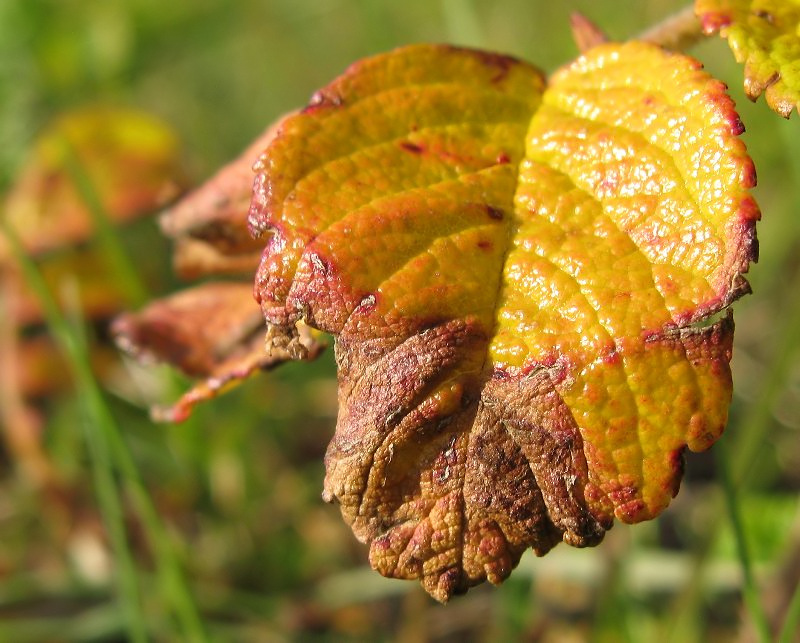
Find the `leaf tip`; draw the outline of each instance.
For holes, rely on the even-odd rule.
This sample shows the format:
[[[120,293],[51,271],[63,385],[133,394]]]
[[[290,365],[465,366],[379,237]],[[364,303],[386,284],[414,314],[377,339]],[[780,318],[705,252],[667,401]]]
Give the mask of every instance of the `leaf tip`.
[[[570,23],[573,39],[580,53],[584,53],[593,48],[609,41],[608,36],[593,22],[581,13],[577,11],[570,13]]]

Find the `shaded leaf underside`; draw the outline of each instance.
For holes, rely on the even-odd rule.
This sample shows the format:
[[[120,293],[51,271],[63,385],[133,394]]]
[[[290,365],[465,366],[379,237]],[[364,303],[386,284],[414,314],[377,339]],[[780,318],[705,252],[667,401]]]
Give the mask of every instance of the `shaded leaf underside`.
[[[426,589],[440,601],[484,579],[502,581],[528,546],[541,555],[561,540],[577,546],[596,544],[615,516],[630,523],[658,515],[678,489],[682,448],[706,449],[723,430],[729,401],[732,322],[702,323],[747,290],[741,274],[755,255],[754,223],[759,211],[746,191],[755,181],[752,164],[737,137],[742,127],[721,84],[709,78],[693,60],[638,43],[599,47],[553,77],[547,91],[540,72],[512,58],[449,47],[415,46],[361,62],[316,95],[305,111],[287,118],[260,161],[249,222],[256,233],[270,232],[255,287],[268,324],[287,329],[299,320],[335,335],[340,387],[338,428],[326,456],[325,499],[338,502],[358,538],[370,543],[371,564],[385,575],[421,579]]]
[[[276,127],[270,127],[238,157],[160,216],[161,229],[175,242],[174,262],[178,273],[185,278],[226,275],[232,280],[207,281],[154,301],[140,311],[119,316],[111,328],[119,348],[144,361],[164,361],[199,380],[172,405],[154,408],[152,415],[156,420],[178,422],[187,419],[198,404],[213,398],[259,372],[273,368],[290,359],[314,359],[325,347],[319,336],[303,325],[283,331],[273,328],[264,342],[265,322],[253,300],[251,279],[259,260],[261,243],[254,241],[248,232],[246,214],[252,190],[253,161],[274,137]]]
[[[252,301],[252,288],[248,283],[226,282],[208,282],[155,301],[137,313],[120,315],[113,323],[112,331],[119,346],[139,359],[164,361],[201,380],[170,407],[153,409],[155,418],[164,421],[180,422],[188,417],[196,404],[214,397],[257,372],[270,369],[292,359],[312,359],[325,347],[312,336],[309,329],[301,325],[290,334],[284,333],[265,346],[263,319]]]
[[[695,0],[695,10],[707,34],[717,31],[726,38],[737,61],[745,64],[744,75],[744,87],[748,97],[754,100],[763,93],[768,104],[774,111],[787,118],[800,103],[800,0]]]

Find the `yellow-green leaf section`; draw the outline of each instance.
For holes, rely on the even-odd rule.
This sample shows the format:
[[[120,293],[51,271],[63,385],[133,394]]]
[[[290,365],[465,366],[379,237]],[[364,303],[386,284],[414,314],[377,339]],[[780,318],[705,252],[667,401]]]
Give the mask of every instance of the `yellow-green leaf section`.
[[[742,275],[755,255],[756,206],[747,190],[756,182],[753,166],[738,136],[743,129],[722,84],[706,74],[695,60],[642,43],[598,46],[545,82],[537,69],[512,58],[452,47],[416,45],[360,62],[318,93],[306,109],[286,119],[260,160],[250,215],[251,229],[265,234],[266,249],[256,279],[256,292],[268,323],[286,328],[301,320],[335,335],[341,402],[337,430],[326,457],[325,498],[338,501],[358,538],[371,543],[371,564],[388,576],[421,578],[426,589],[441,600],[484,579],[500,583],[529,546],[541,555],[561,540],[583,547],[598,542],[614,516],[632,522],[656,516],[678,489],[682,448],[706,449],[723,430],[731,391],[729,364],[733,329],[731,318],[707,321],[748,289]]]
[[[727,39],[737,61],[745,64],[744,83],[746,93],[753,101],[764,92],[768,104],[774,111],[787,118],[800,102],[800,0],[695,0],[695,10],[707,34],[717,31]]]
[[[120,222],[152,212],[162,207],[179,193],[186,181],[181,169],[178,141],[173,130],[152,115],[131,109],[102,107],[90,107],[62,115],[41,134],[31,155],[3,204],[4,215],[20,236],[27,249],[36,253],[83,240],[90,236],[92,225],[86,204],[76,188],[69,166],[76,163],[93,187],[104,210],[112,220]]]
[[[516,197],[516,229],[504,270],[504,286],[498,305],[497,329],[489,351],[495,364],[529,370],[560,363],[558,388],[588,444],[590,485],[586,493],[606,497],[621,520],[639,520],[658,514],[671,497],[675,473],[668,460],[686,443],[694,450],[707,448],[724,425],[730,392],[719,380],[719,363],[692,363],[688,343],[675,340],[675,330],[724,307],[742,285],[740,275],[752,256],[752,227],[757,211],[746,189],[754,184],[753,169],[742,144],[734,138],[742,129],[721,84],[710,80],[695,61],[642,44],[602,46],[554,76],[528,131],[526,157],[521,166]]]

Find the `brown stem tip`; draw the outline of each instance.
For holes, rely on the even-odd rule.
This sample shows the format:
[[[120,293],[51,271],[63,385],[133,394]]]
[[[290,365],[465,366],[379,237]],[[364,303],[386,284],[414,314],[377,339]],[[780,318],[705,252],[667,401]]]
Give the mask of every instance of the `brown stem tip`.
[[[596,46],[600,45],[609,41],[608,36],[594,23],[578,11],[570,13],[570,22],[573,38],[580,53],[584,53]]]

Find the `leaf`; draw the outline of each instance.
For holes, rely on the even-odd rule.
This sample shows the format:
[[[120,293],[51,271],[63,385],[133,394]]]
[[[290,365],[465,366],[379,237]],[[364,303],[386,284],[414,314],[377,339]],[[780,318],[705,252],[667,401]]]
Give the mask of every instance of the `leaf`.
[[[800,28],[800,0],[696,0],[695,9],[706,33],[718,32],[727,39],[737,61],[745,63],[745,77],[744,88],[749,98],[755,101],[763,92],[770,108],[787,119],[794,108],[800,104],[800,38],[797,33]]]
[[[444,46],[412,46],[359,62],[315,96],[306,110],[286,118],[259,162],[250,215],[251,228],[267,238],[255,286],[267,323],[284,333],[301,321],[336,336],[340,408],[336,432],[327,452],[324,499],[337,502],[358,539],[370,544],[370,563],[385,576],[419,578],[427,591],[441,601],[482,581],[502,582],[529,546],[540,556],[561,540],[576,546],[596,545],[615,517],[630,523],[657,516],[678,489],[683,448],[706,449],[722,432],[730,399],[731,317],[714,317],[749,288],[741,275],[756,256],[755,225],[759,212],[747,190],[756,182],[753,166],[737,136],[743,129],[722,84],[706,75],[695,60],[641,43],[599,46],[553,76],[548,88],[540,71],[511,57]]]
[[[160,218],[162,231],[176,241],[175,262],[178,271],[184,278],[191,279],[212,274],[246,274],[249,278],[257,266],[263,245],[250,235],[246,223],[246,216],[252,192],[253,176],[253,162],[274,136],[275,129],[272,125],[235,160],[223,168],[212,178],[177,203]]]
[[[261,243],[253,240],[248,231],[246,216],[253,183],[253,161],[275,134],[275,127],[270,127],[241,155],[163,214],[160,220],[162,230],[176,242],[175,264],[184,279],[223,274],[245,276],[243,281],[210,281],[153,301],[141,311],[119,316],[112,325],[112,333],[118,346],[136,358],[167,362],[199,381],[170,407],[152,409],[154,418],[161,421],[180,422],[188,418],[197,404],[213,398],[261,371],[273,368],[290,359],[315,359],[326,346],[317,335],[303,325],[283,331],[275,329],[264,343],[264,320],[254,299],[250,281],[258,264]]]
[[[83,178],[107,216],[117,224],[152,213],[177,195],[185,179],[180,166],[177,140],[172,131],[158,119],[137,110],[91,106],[60,116],[41,133],[8,194],[4,196],[0,215],[21,239],[27,251],[35,256],[43,277],[51,292],[62,292],[66,283],[80,283],[77,292],[82,316],[92,320],[105,319],[123,308],[130,296],[109,274],[107,259],[92,244],[80,244],[93,235],[92,205],[77,185]],[[0,340],[3,365],[0,372],[0,431],[8,456],[38,486],[49,487],[53,497],[66,493],[66,482],[59,478],[43,445],[40,414],[29,402],[67,388],[71,381],[65,367],[44,327],[40,300],[26,283],[10,251],[4,234],[0,234],[0,313],[4,319],[0,326]],[[106,375],[118,360],[117,352],[95,341],[91,347],[92,364],[100,375]]]
[[[202,380],[170,407],[153,411],[156,418],[165,421],[180,422],[187,418],[197,403],[210,399],[259,371],[272,368],[287,360],[315,358],[324,345],[315,340],[307,328],[299,328],[290,334],[274,335],[266,348],[263,335],[264,323],[260,313],[252,298],[252,288],[246,283],[209,282],[155,301],[138,313],[122,315],[114,321],[112,332],[118,345],[140,359],[165,361]]]
[[[180,168],[177,139],[168,127],[150,115],[129,109],[94,107],[63,115],[47,128],[38,139],[33,152],[5,201],[4,208],[6,218],[31,253],[38,253],[87,239],[92,232],[92,221],[83,197],[76,188],[69,167],[69,154],[73,155],[95,190],[106,213],[117,223],[150,213],[166,204],[178,194],[185,180]]]

